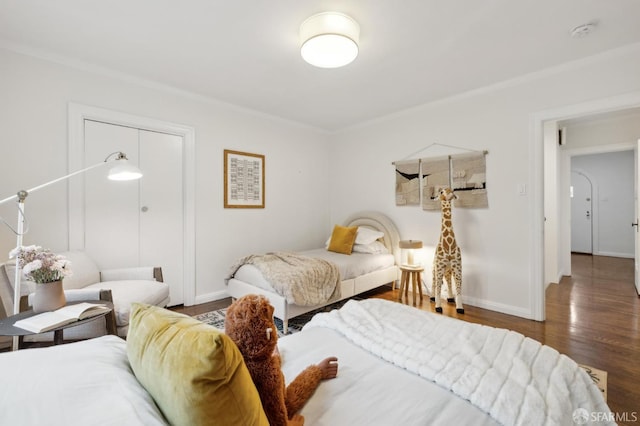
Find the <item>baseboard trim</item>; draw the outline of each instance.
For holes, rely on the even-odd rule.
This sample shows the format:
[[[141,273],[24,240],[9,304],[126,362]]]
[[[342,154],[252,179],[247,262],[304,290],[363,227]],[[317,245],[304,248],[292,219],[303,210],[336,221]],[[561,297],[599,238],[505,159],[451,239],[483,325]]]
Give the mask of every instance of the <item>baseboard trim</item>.
[[[600,251],[592,254],[598,256],[616,257],[621,258],[635,258],[634,254],[630,253],[607,252],[606,252]]]
[[[193,304],[197,305],[205,303],[219,300],[230,297],[228,293],[225,291],[216,291],[218,292],[213,292],[201,295],[196,296],[195,299],[195,303]]]
[[[532,314],[531,309],[524,308],[488,301],[484,299],[481,299],[468,296],[463,296],[463,303],[473,306],[498,312],[523,318],[530,319],[534,319],[534,315]]]

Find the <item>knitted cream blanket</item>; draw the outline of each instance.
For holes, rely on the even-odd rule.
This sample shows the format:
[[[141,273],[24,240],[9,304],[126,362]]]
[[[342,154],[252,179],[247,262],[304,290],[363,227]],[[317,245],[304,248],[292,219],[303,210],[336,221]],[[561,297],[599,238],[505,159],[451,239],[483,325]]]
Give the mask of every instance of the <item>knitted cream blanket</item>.
[[[247,264],[253,265],[260,270],[264,277],[271,285],[277,293],[285,298],[288,303],[304,306],[312,306],[322,304],[340,297],[340,273],[338,267],[331,262],[321,259],[304,256],[288,252],[273,252],[260,255],[250,255],[240,259],[231,268],[227,280],[233,277],[240,267]]]
[[[340,309],[315,315],[305,327],[326,327],[336,330],[357,345],[387,361],[438,384],[470,402],[505,425],[574,425],[574,416],[595,413],[612,414],[600,391],[585,371],[571,359],[552,348],[515,332],[466,322],[419,310],[405,305],[378,299],[369,299],[358,302],[350,301]],[[604,420],[599,425],[616,423]],[[584,419],[583,424],[591,424],[590,419]]]

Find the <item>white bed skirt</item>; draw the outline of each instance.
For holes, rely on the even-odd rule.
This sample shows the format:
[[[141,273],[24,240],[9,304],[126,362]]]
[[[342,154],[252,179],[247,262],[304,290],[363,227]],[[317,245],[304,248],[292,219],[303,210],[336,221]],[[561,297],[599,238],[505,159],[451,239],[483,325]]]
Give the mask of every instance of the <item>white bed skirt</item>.
[[[274,292],[264,289],[234,278],[230,279],[228,283],[227,290],[228,294],[234,299],[239,298],[247,294],[258,294],[267,297],[274,308],[274,316],[283,321],[283,326],[285,333],[288,328],[288,320],[295,317],[306,313],[330,304],[396,281],[399,279],[399,268],[395,265],[379,270],[351,279],[341,281],[341,297],[323,304],[312,306],[302,306],[288,303],[286,299]]]

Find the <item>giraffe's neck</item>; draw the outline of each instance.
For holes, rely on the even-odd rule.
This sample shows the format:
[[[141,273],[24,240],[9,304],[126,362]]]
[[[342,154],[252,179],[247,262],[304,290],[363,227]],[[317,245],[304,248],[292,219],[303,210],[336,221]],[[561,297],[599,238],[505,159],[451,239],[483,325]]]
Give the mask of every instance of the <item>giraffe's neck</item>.
[[[444,201],[443,200],[441,208],[442,213],[441,224],[441,231],[440,240],[448,239],[449,237],[454,238],[454,234],[452,226],[451,211],[451,206],[450,202]]]

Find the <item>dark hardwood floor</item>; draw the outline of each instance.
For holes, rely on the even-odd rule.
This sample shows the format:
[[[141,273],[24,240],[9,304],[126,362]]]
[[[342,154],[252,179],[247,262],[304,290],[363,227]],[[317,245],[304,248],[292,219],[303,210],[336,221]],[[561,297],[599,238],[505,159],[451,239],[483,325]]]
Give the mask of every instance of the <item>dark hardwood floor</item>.
[[[203,313],[209,312],[215,310],[221,309],[229,306],[232,302],[230,297],[214,301],[205,303],[191,306],[177,306],[171,307],[168,309],[178,312],[191,316],[194,316]]]
[[[465,314],[457,314],[453,304],[443,304],[444,315],[475,323],[510,329],[548,345],[567,355],[576,361],[608,372],[608,403],[613,412],[617,414],[619,424],[637,424],[640,420],[640,301],[634,286],[634,260],[628,259],[574,254],[572,258],[572,276],[563,278],[560,284],[551,284],[546,291],[546,321],[538,322],[465,305]],[[189,307],[178,307],[173,310],[193,315],[228,306],[232,301],[227,299]],[[399,289],[393,290],[388,286],[364,294],[368,296],[397,301]],[[427,297],[415,307],[434,312],[433,305]],[[637,420],[629,423],[624,419]]]

